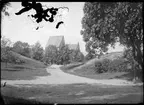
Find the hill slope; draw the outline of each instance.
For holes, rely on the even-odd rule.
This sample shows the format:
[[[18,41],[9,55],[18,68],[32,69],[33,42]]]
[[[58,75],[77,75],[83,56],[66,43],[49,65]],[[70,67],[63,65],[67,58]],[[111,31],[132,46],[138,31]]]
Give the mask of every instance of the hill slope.
[[[94,73],[94,70],[91,70],[91,69],[94,69],[94,65],[96,61],[100,61],[104,59],[110,59],[110,60],[113,60],[122,57],[123,56],[123,52],[112,52],[112,53],[106,54],[100,57],[100,59],[97,58],[94,58],[94,59],[88,61],[84,65],[82,65],[73,69],[72,72],[76,70],[83,70],[83,69],[89,69],[89,71],[87,71],[87,74],[89,72],[93,74]],[[85,72],[86,72],[86,71]]]
[[[29,67],[30,66],[32,68],[42,68],[47,66],[43,65],[45,64],[41,62],[33,59],[31,58],[26,57],[22,55],[15,52],[12,52],[13,56],[14,56],[18,58],[23,61],[25,62],[19,65],[22,66],[28,66]],[[15,64],[18,65],[20,64]],[[13,65],[15,65],[14,63]]]
[[[25,62],[25,63],[20,64],[8,63],[6,68],[6,64],[3,62],[1,62],[1,79],[11,79],[9,80],[13,79],[11,80],[18,79],[32,79],[36,76],[46,76],[49,74],[46,71],[46,64],[45,66],[42,62],[26,57],[14,52],[11,53],[16,57],[17,57],[21,60]]]
[[[68,68],[70,67],[66,67],[64,66],[60,68],[65,72],[72,74],[81,76],[90,78],[95,79],[109,79],[122,76],[122,75],[126,75],[124,77],[128,78],[127,77],[129,78],[127,79],[131,79],[131,77],[133,77],[131,73],[129,74],[126,72],[119,72],[107,73],[109,72],[99,74],[95,72],[95,63],[96,61],[100,61],[106,58],[112,60],[119,58],[121,58],[123,56],[123,52],[111,52],[113,53],[106,54],[100,57],[100,59],[96,58],[93,59],[88,61],[84,64],[73,68],[74,69],[66,69],[64,68]]]

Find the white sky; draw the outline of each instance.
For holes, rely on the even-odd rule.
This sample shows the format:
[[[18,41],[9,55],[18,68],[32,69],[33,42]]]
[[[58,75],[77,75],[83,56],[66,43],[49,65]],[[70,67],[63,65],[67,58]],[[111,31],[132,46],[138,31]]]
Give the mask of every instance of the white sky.
[[[44,28],[39,28],[39,30],[37,30],[35,29],[37,25],[37,24],[32,21],[27,15],[31,15],[34,11],[33,10],[29,11],[17,16],[17,15],[14,14],[19,11],[22,7],[20,2],[11,2],[11,6],[8,11],[10,12],[10,16],[8,17],[4,16],[2,20],[2,31],[1,29],[2,35],[3,35],[10,39],[13,42],[15,42],[19,40],[24,42],[28,42],[30,45],[34,44],[38,41],[39,41],[44,49],[48,40],[49,36],[53,36],[64,35],[65,39],[65,42],[68,44],[74,44],[79,42],[81,51],[85,54],[86,54],[85,47],[85,43],[83,40],[82,35],[80,35],[80,30],[82,29],[81,20],[83,16],[83,10],[84,2],[43,2],[43,5],[45,5],[49,7],[67,7],[69,8],[69,12],[61,19],[64,21],[64,25],[61,25],[58,30],[55,27],[57,22],[53,23],[45,22],[42,23],[43,27]],[[117,43],[115,49],[110,48],[108,52],[122,51],[123,49],[123,47],[118,45]]]

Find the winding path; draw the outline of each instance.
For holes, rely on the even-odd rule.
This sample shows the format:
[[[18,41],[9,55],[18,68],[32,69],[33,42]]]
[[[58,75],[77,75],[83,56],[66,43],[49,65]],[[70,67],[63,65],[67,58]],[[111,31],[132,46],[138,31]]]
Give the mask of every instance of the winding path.
[[[60,69],[58,65],[51,65],[53,66],[49,67],[46,69],[48,73],[52,74],[47,76],[37,77],[36,79],[32,80],[1,80],[1,83],[7,82],[7,84],[11,85],[15,85],[30,84],[52,84],[56,85],[61,84],[72,84],[81,83],[96,84],[114,85],[143,85],[141,84],[135,84],[132,82],[131,82],[124,80],[117,79],[101,80],[89,79],[89,78],[77,76],[71,74],[65,73],[61,70]]]

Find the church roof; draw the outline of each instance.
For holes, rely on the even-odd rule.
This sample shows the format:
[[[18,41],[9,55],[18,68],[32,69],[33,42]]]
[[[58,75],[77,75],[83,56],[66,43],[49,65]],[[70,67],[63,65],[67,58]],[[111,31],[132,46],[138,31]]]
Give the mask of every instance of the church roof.
[[[78,50],[79,49],[79,45],[77,44],[67,44],[68,48],[71,50]]]
[[[60,45],[63,40],[64,36],[50,36],[46,46],[53,45],[57,47],[60,47]]]

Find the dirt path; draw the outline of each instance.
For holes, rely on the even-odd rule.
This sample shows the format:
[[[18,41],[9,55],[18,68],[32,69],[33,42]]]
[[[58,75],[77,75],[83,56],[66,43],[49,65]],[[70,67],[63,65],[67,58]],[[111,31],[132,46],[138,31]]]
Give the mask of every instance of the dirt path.
[[[48,76],[38,77],[34,80],[1,80],[1,83],[7,82],[7,84],[12,85],[30,84],[56,84],[54,85],[63,84],[70,84],[81,83],[96,84],[94,83],[98,84],[96,83],[100,84],[113,85],[142,85],[140,84],[134,84],[131,82],[129,82],[125,80],[116,79],[104,80],[96,80],[83,77],[77,76],[71,74],[65,73],[61,70],[60,69],[58,65],[52,65],[52,66],[47,68],[47,72],[51,74],[51,75]]]

